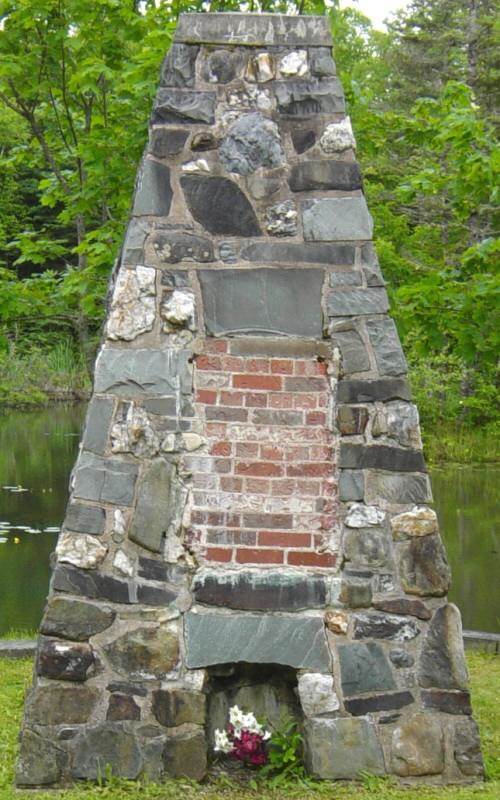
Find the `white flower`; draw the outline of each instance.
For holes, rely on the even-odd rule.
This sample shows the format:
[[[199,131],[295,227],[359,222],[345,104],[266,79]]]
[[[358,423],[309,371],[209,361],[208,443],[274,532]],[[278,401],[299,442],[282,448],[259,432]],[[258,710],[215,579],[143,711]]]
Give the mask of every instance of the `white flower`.
[[[271,732],[269,731],[264,731],[263,734],[263,740],[266,741],[270,739],[271,737]]]
[[[215,746],[214,750],[219,751],[224,753],[228,753],[232,750],[232,745],[229,739],[227,732],[222,730],[216,729],[215,732]]]

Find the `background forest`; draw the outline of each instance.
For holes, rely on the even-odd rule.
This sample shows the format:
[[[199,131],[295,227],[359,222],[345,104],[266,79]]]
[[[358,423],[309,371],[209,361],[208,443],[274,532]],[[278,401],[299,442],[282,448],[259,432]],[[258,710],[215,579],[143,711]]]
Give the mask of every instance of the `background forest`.
[[[411,367],[411,378],[431,455],[448,458],[494,458],[494,428],[498,420],[495,382],[498,347],[498,270],[500,243],[494,232],[500,156],[495,137],[498,114],[500,14],[497,0],[415,0],[395,17],[385,34],[372,28],[370,21],[353,8],[339,9],[338,0],[290,2],[164,2],[124,0],[0,0],[0,345],[0,404],[38,404],[53,398],[84,396],[90,385],[90,374],[103,318],[108,277],[125,230],[136,170],[147,136],[147,124],[161,61],[169,46],[178,14],[184,11],[257,10],[296,13],[327,13],[331,20],[338,72],[343,82],[357,140],[380,261],[391,297],[392,308]]]

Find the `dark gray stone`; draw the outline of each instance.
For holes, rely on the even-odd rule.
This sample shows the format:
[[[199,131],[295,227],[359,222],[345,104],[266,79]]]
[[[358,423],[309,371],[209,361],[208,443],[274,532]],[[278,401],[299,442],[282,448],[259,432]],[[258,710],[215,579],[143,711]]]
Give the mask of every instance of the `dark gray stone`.
[[[337,426],[341,435],[354,435],[364,433],[368,420],[368,410],[364,407],[360,407],[343,405],[338,407],[337,414]]]
[[[284,117],[305,118],[318,114],[330,114],[343,112],[345,108],[344,95],[340,81],[334,78],[323,80],[303,80],[279,82],[275,83],[275,94],[277,102],[278,110]]]
[[[94,599],[103,599],[118,603],[128,603],[133,602],[130,596],[128,583],[105,575],[100,575],[94,571],[90,572],[67,566],[58,565],[53,573],[52,586],[54,590],[88,597]]]
[[[232,124],[219,149],[220,161],[229,172],[241,175],[248,175],[260,168],[271,168],[281,166],[285,160],[285,156],[280,138],[278,126],[272,120],[258,112],[251,112],[241,116]]]
[[[300,162],[292,166],[290,173],[289,182],[290,189],[294,192],[299,192],[315,190],[336,190],[351,191],[363,188],[360,169],[358,163],[338,160],[310,160]]]
[[[259,236],[261,233],[255,212],[246,196],[232,180],[219,177],[203,177],[195,175],[182,176],[180,181],[188,207],[195,220],[211,233],[239,236]]]
[[[384,613],[376,612],[355,615],[354,622],[354,628],[353,639],[360,639],[370,638],[379,639],[388,639],[401,642],[409,641],[415,638],[420,634],[420,630],[416,622],[412,619],[393,616]]]
[[[377,610],[384,611],[389,613],[414,616],[422,620],[427,620],[431,618],[431,612],[422,601],[413,599],[403,598],[388,598],[374,601],[373,605]]]
[[[223,49],[225,50],[215,50],[208,53],[205,60],[202,73],[204,81],[211,83],[226,84],[231,82],[237,78],[241,72],[244,63],[244,59],[242,53],[236,50]]]
[[[171,87],[193,87],[195,80],[195,63],[199,48],[196,46],[191,46],[174,42],[166,56],[162,66],[161,79],[161,85]]]
[[[99,354],[96,364],[94,391],[99,392],[107,392],[128,398],[140,397],[144,394],[163,395],[175,393],[181,382],[189,392],[190,370],[189,360],[190,354],[187,350],[122,349],[114,348],[104,348]]]
[[[419,669],[419,682],[421,686],[445,689],[468,690],[468,674],[464,654],[461,620],[458,608],[452,604],[446,604],[436,611],[427,633],[421,654]],[[423,537],[427,540],[431,537]]]
[[[415,662],[415,658],[411,654],[404,650],[395,648],[389,651],[389,657],[392,663],[398,668],[409,668],[413,666]]]
[[[432,501],[429,478],[426,474],[402,474],[382,472],[367,472],[365,479],[365,502],[370,503],[377,503],[382,500],[392,503],[405,505]]]
[[[132,217],[128,226],[123,247],[121,263],[124,265],[136,266],[144,263],[144,246],[150,231],[150,223],[148,220]]]
[[[50,785],[56,783],[60,778],[66,759],[63,751],[47,738],[29,729],[25,729],[21,735],[19,756],[16,767],[16,784],[20,787],[32,787]]]
[[[215,92],[191,91],[185,89],[165,88],[159,90],[153,108],[152,123],[190,123],[201,122],[210,124],[214,122],[215,103],[216,97]]]
[[[161,285],[170,289],[183,288],[191,288],[189,273],[185,270],[162,270],[161,277]]]
[[[372,219],[368,211],[365,199],[361,197],[327,197],[319,199],[302,201],[304,239],[314,241],[345,241],[370,239],[373,231],[373,224]],[[371,312],[365,313],[381,313],[377,308]]]
[[[158,216],[168,216],[173,195],[170,183],[170,169],[165,164],[146,158],[143,162],[138,178],[133,209],[133,214],[137,216],[153,215]]]
[[[150,414],[162,416],[175,416],[177,412],[177,403],[176,399],[174,396],[168,397],[148,400],[144,400],[143,405],[144,409]]]
[[[185,129],[161,128],[155,128],[151,130],[149,149],[152,154],[158,158],[165,158],[179,154],[183,149],[190,132]]]
[[[152,711],[156,719],[165,727],[176,727],[185,724],[205,725],[206,697],[200,692],[194,692],[178,688],[153,691]]]
[[[408,691],[401,691],[391,694],[379,695],[366,698],[357,698],[345,701],[345,707],[347,711],[355,716],[362,716],[366,714],[403,708],[413,703],[414,699],[413,695]]]
[[[73,725],[87,723],[101,696],[101,692],[99,689],[86,686],[61,686],[57,685],[49,686],[44,685],[36,687],[28,696],[26,707],[26,713],[32,725]]]
[[[465,775],[469,776],[482,777],[484,774],[484,766],[481,752],[479,732],[476,722],[472,719],[464,719],[456,722],[453,744],[454,757],[461,772]]]
[[[116,616],[115,612],[109,608],[78,600],[71,599],[55,595],[49,599],[40,628],[42,634],[78,641],[84,641],[110,627]]]
[[[252,197],[258,200],[266,199],[275,194],[280,188],[281,183],[279,177],[260,174],[253,174],[247,177],[246,185]]]
[[[370,606],[372,601],[372,591],[370,578],[366,578],[351,574],[344,570],[342,577],[341,589],[339,598],[341,602],[349,608],[357,608]]]
[[[301,154],[313,147],[316,142],[316,132],[309,128],[302,129],[294,126],[291,131],[292,142],[296,152]]]
[[[216,335],[229,333],[268,334],[280,334],[318,338],[322,336],[321,294],[324,277],[323,270],[286,269],[281,270],[263,269],[247,270],[219,270],[198,272],[202,290],[206,329],[209,334]]]
[[[328,48],[332,45],[330,26],[327,18],[323,16],[288,16],[272,13],[246,14],[225,12],[227,13],[185,13],[180,15],[175,36],[176,41],[184,42],[214,44],[227,44],[251,46],[268,46],[285,44],[296,46],[300,45],[310,47],[320,46]]]
[[[90,401],[87,412],[85,427],[82,439],[82,449],[92,451],[100,455],[104,454],[107,444],[110,424],[112,419],[114,408],[114,399],[94,397]]]
[[[111,692],[116,692],[116,693],[146,697],[149,691],[142,685],[125,681],[114,681],[107,685],[106,689]]]
[[[362,286],[362,273],[358,270],[354,271],[350,270],[351,271],[335,271],[330,273],[329,279],[330,287],[335,288],[350,286]]]
[[[68,506],[64,523],[64,527],[66,530],[89,534],[98,535],[102,534],[105,528],[106,516],[105,511],[102,507],[84,505],[80,503],[71,502]]]
[[[151,586],[151,585],[139,583],[137,586],[137,601],[145,605],[158,606],[162,606],[166,607],[177,598],[178,593],[170,588]]]
[[[305,732],[306,766],[309,773],[314,777],[330,780],[347,779],[358,779],[363,772],[372,775],[383,775],[385,771],[382,747],[377,738],[375,725],[366,719],[338,718],[340,719],[313,719],[307,722]]]
[[[85,643],[69,643],[42,637],[39,641],[36,666],[37,675],[53,679],[80,682],[87,680],[88,672],[94,664],[94,656],[91,646]]]
[[[380,401],[386,401],[396,399],[411,400],[410,388],[406,380],[402,379],[380,379],[376,380],[341,380],[338,385],[337,396],[338,402],[349,403],[358,403]]]
[[[171,778],[186,778],[200,782],[205,776],[207,768],[207,748],[205,735],[202,729],[178,732],[175,736],[168,737],[163,753],[163,759],[165,771]]]
[[[129,534],[130,539],[145,548],[154,552],[160,552],[163,540],[177,510],[172,505],[172,499],[174,479],[174,466],[162,459],[158,459],[148,467],[141,477],[138,488],[136,507],[131,528]]]
[[[140,720],[141,716],[141,710],[140,708],[131,696],[117,693],[110,696],[106,716],[106,720],[111,721]]]
[[[404,591],[409,594],[415,594],[421,596],[442,596],[446,594],[449,588],[451,577],[445,551],[440,538],[438,534],[433,534],[401,543],[398,548],[398,557],[401,581]]]
[[[309,50],[309,65],[311,74],[319,78],[334,76],[336,73],[335,64],[331,54],[331,48],[316,47]]]
[[[240,255],[243,260],[248,260],[253,262],[269,264],[288,264],[293,265],[298,263],[349,266],[354,265],[355,249],[353,245],[340,245],[320,243],[305,243],[301,244],[291,243],[266,242],[250,244],[243,248]]]
[[[338,644],[338,650],[341,672],[342,687],[345,696],[349,696],[367,693],[397,689],[394,678],[388,661],[381,646],[376,643],[370,642],[366,643]]]
[[[200,131],[193,136],[190,143],[191,150],[195,152],[202,151],[207,151],[217,149],[220,143],[218,139],[209,131]]]
[[[339,485],[338,489],[339,493],[339,500],[344,502],[351,501],[360,501],[364,499],[364,475],[362,471],[350,470],[340,470]]]
[[[332,292],[328,295],[327,302],[327,312],[329,316],[353,316],[384,313],[388,310],[389,305],[386,291],[382,288],[365,289],[361,288],[355,288]]]
[[[378,528],[373,528],[346,529],[344,533],[343,542],[344,556],[347,561],[353,562],[356,566],[371,567],[386,567],[391,559],[391,543],[388,534],[384,531]]]
[[[81,452],[75,471],[73,492],[74,496],[83,499],[129,506],[133,503],[134,491],[138,471],[137,464],[121,461],[116,458],[104,458],[85,452]]]
[[[182,232],[170,231],[160,231],[153,237],[153,246],[158,257],[163,262],[173,264],[186,261],[205,263],[215,261],[213,245],[210,239]]]
[[[363,341],[357,332],[353,330],[342,332],[332,332],[331,337],[333,342],[339,347],[342,358],[342,371],[343,375],[367,371],[370,369],[370,361]]]
[[[448,691],[440,690],[434,691],[422,690],[421,695],[422,703],[425,708],[443,713],[458,715],[471,715],[472,711],[469,692],[461,691]]]
[[[179,656],[179,643],[177,634],[162,625],[152,627],[143,627],[128,631],[103,647],[106,658],[112,668],[130,680],[143,680],[149,678],[162,678],[176,666]]]
[[[187,573],[186,568],[178,564],[170,564],[163,561],[157,560],[151,558],[139,557],[139,569],[138,573],[139,577],[147,579],[171,584],[177,586],[185,584]]]
[[[381,375],[400,375],[406,373],[407,369],[407,364],[401,346],[395,324],[389,317],[384,319],[375,319],[366,321],[366,325],[372,347],[373,347],[378,368]]]
[[[98,725],[86,728],[78,737],[74,745],[72,778],[87,780],[96,780],[105,778],[109,771],[115,777],[130,779],[137,778],[143,766],[143,761],[138,743],[132,733],[128,732],[121,723],[106,722]]]
[[[330,670],[330,658],[326,642],[323,619],[311,616],[289,617],[261,616],[249,614],[237,614],[230,616],[214,613],[204,614],[191,612],[185,615],[185,634],[188,668],[194,668],[242,661],[250,663],[271,663],[287,665],[297,668],[324,671]]]
[[[382,445],[367,446],[354,444],[342,443],[340,449],[339,467],[350,469],[378,469],[399,472],[413,472],[418,471],[425,472],[425,462],[420,451],[399,448]]]
[[[194,579],[192,589],[195,600],[204,604],[251,611],[294,611],[325,607],[327,596],[327,580],[321,575],[306,575],[269,570],[258,572],[254,571],[222,572],[218,570],[198,573]]]

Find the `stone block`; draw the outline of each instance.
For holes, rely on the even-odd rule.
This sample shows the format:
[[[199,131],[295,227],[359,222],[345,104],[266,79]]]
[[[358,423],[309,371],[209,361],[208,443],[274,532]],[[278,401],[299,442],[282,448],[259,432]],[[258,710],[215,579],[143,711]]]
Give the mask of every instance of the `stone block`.
[[[185,724],[192,724],[205,725],[206,699],[205,695],[199,692],[194,692],[179,688],[163,689],[153,691],[152,710],[154,715],[160,724],[168,728],[175,727]]]
[[[180,88],[185,87],[193,87],[195,80],[195,64],[197,55],[199,50],[198,46],[188,45],[176,42],[174,42],[171,46],[163,63],[161,73],[161,85]]]
[[[442,596],[446,594],[449,588],[451,578],[450,569],[447,561],[446,554],[439,535],[433,534],[428,536],[402,543],[398,549],[398,559],[401,582],[404,590],[409,594],[415,594],[421,596]]]
[[[389,613],[414,616],[422,620],[427,620],[431,618],[431,612],[422,601],[413,599],[403,598],[385,598],[385,599],[373,601],[373,605],[377,610],[384,611]]]
[[[309,52],[309,57],[310,71],[312,75],[323,78],[335,75],[335,65],[331,53],[331,48],[314,47]]]
[[[356,141],[352,129],[350,118],[347,117],[339,122],[334,122],[327,125],[320,139],[320,145],[322,150],[327,153],[340,153],[350,149],[356,149]]]
[[[203,78],[206,82],[220,84],[226,84],[232,82],[240,75],[245,62],[245,58],[242,52],[237,50],[223,49],[212,50],[207,52],[202,71]]]
[[[392,751],[391,758],[393,771],[398,775],[404,777],[427,775],[434,775],[442,773],[444,768],[444,752],[443,733],[438,719],[429,714],[419,713],[407,718],[394,730],[392,738]]]
[[[138,743],[132,733],[126,730],[122,723],[105,722],[98,725],[87,727],[79,734],[74,744],[72,777],[77,779],[90,780],[104,779],[109,771],[116,778],[134,779],[138,777],[144,764]]]
[[[366,371],[370,369],[370,362],[366,348],[362,339],[357,332],[353,330],[338,332],[331,332],[331,336],[333,343],[339,347],[342,358],[342,374],[345,375]]]
[[[120,349],[116,348],[103,348],[98,356],[96,364],[94,391],[108,393],[129,398],[141,397],[145,394],[154,395],[168,395],[178,390],[180,385],[190,392],[191,369],[188,361],[190,354],[187,350]]]
[[[374,350],[376,360],[378,369],[381,375],[392,375],[397,376],[407,373],[407,365],[405,357],[403,353],[395,324],[393,320],[389,318],[384,319],[375,319],[367,320],[366,325],[371,344]]]
[[[328,197],[314,200],[306,200],[302,202],[304,239],[314,241],[343,241],[372,239],[373,223],[366,204],[364,197]],[[384,313],[376,310],[360,313]],[[387,311],[387,304],[383,310]]]
[[[178,596],[179,593],[170,588],[160,587],[139,583],[137,586],[137,601],[142,604],[146,605],[168,607]]]
[[[106,519],[105,510],[101,507],[86,505],[72,501],[68,506],[64,522],[64,529],[76,532],[96,535],[100,535],[104,532]]]
[[[218,177],[204,177],[197,175],[183,175],[180,180],[181,186],[189,209],[194,219],[212,234],[220,234],[232,236],[260,236],[261,232],[255,212],[249,200],[235,182],[226,178]]]
[[[363,282],[362,273],[358,270],[345,270],[341,271],[334,271],[330,273],[329,279],[330,287],[335,288],[350,286],[361,286]]]
[[[346,405],[338,406],[337,417],[337,424],[339,431],[342,435],[355,435],[364,433],[368,419],[368,410],[363,407],[350,406]]]
[[[331,190],[352,191],[362,189],[362,180],[359,165],[355,162],[336,160],[311,160],[299,162],[291,167],[289,182],[290,189],[295,192],[318,190]]]
[[[38,647],[36,669],[37,675],[53,679],[80,682],[87,680],[89,671],[94,663],[94,656],[91,646],[85,643],[68,643],[44,637],[40,637]]]
[[[189,135],[189,130],[185,129],[165,128],[153,128],[150,133],[150,137],[149,150],[151,154],[158,158],[167,158],[181,153]]]
[[[102,543],[99,539],[91,535],[70,533],[62,532],[59,537],[56,548],[56,555],[59,562],[67,563],[85,569],[95,569],[104,559],[108,551],[108,547]]]
[[[320,338],[322,333],[321,296],[324,274],[323,270],[309,270],[291,269],[275,270],[266,268],[249,270],[199,270],[198,275],[201,283],[206,329],[210,335],[221,335],[230,333],[263,334],[272,334]]]
[[[171,264],[183,262],[209,263],[215,261],[213,243],[209,238],[183,232],[163,230],[156,233],[153,238],[153,247],[160,261]],[[189,277],[187,273],[179,272],[175,273],[162,273],[162,285],[168,285],[165,281],[168,275],[175,276],[171,288],[183,288],[188,285]],[[182,278],[182,284],[178,280]]]
[[[139,706],[131,696],[117,693],[110,695],[106,716],[106,720],[115,722],[119,721],[132,720],[136,721],[141,719],[141,710]]]
[[[345,526],[352,528],[361,528],[369,526],[377,526],[384,522],[386,516],[385,512],[375,506],[372,506],[360,503],[354,503],[349,509],[345,519]]]
[[[187,656],[187,665],[190,669],[218,664],[238,662],[280,664],[291,666],[300,669],[326,671],[330,670],[330,658],[326,642],[323,619],[316,616],[283,617],[267,615],[237,614],[231,616],[213,613],[204,614],[191,612],[185,615],[185,636]]]
[[[105,502],[128,506],[133,503],[134,491],[138,470],[136,464],[120,461],[115,458],[106,459],[86,452],[81,452],[74,475],[73,495],[78,498],[94,501]]]
[[[129,222],[123,247],[121,261],[122,265],[127,265],[136,266],[144,263],[144,248],[147,237],[150,232],[150,220],[132,217]]]
[[[428,630],[421,653],[418,676],[420,685],[427,688],[432,687],[443,689],[451,689],[466,690],[468,686],[468,674],[464,654],[461,619],[459,609],[454,604],[446,604],[436,611]]]
[[[139,569],[138,573],[139,577],[164,583],[167,583],[176,586],[185,585],[187,573],[186,568],[178,564],[169,564],[163,561],[139,556]]]
[[[86,723],[92,714],[101,696],[100,689],[84,686],[50,686],[42,685],[32,690],[27,699],[26,713],[32,725],[74,725]]]
[[[367,446],[347,443],[341,443],[340,452],[339,467],[350,469],[377,469],[398,472],[425,472],[425,462],[421,451],[410,450],[382,445]]]
[[[364,639],[368,638],[379,639],[388,639],[394,641],[401,642],[410,641],[416,638],[420,633],[420,629],[415,620],[379,612],[373,612],[371,613],[359,613],[355,615],[353,637],[355,639]]]
[[[306,717],[316,717],[331,714],[339,709],[340,706],[338,697],[334,689],[333,676],[319,673],[307,673],[300,676],[298,682],[298,692],[302,708]]]
[[[165,537],[175,515],[179,510],[174,507],[172,501],[174,495],[174,465],[162,459],[157,459],[149,465],[142,475],[138,485],[136,505],[132,524],[129,534],[129,538],[141,546],[154,552],[160,552]]]
[[[294,201],[290,200],[286,200],[275,205],[267,207],[265,212],[266,230],[270,235],[277,236],[295,236],[297,233],[297,211]]]
[[[316,131],[308,127],[303,128],[294,126],[291,131],[292,142],[295,150],[298,154],[301,154],[313,147],[316,142]]]
[[[361,574],[349,572],[346,570],[343,571],[341,589],[339,598],[341,602],[349,608],[369,607],[372,601],[371,573],[368,573],[368,577],[365,577]]]
[[[417,407],[409,403],[396,401],[387,403],[384,409],[387,429],[386,434],[403,446],[412,447],[417,449],[421,449],[422,445],[420,434],[419,421],[419,417]]]
[[[16,769],[16,784],[20,787],[34,787],[45,786],[57,783],[61,776],[63,766],[66,760],[65,753],[45,736],[28,729],[24,729],[21,736],[19,754]]]
[[[240,116],[230,127],[219,149],[219,156],[222,163],[228,172],[246,176],[261,168],[273,168],[281,166],[285,160],[285,156],[277,124],[257,111]]]
[[[327,302],[327,312],[330,317],[334,317],[339,316],[343,317],[384,313],[388,310],[388,300],[386,291],[382,288],[355,288],[332,292],[328,295]]]
[[[100,633],[110,627],[116,616],[114,611],[107,607],[55,595],[49,598],[40,629],[43,634],[78,641],[85,641],[95,634]]]
[[[271,570],[262,571],[248,570],[236,571],[204,570],[196,574],[192,586],[193,595],[197,602],[205,604],[250,611],[296,611],[324,607],[327,601],[327,580],[324,576]]]
[[[315,47],[320,46],[330,48],[332,43],[330,27],[326,18],[322,16],[308,16],[302,17],[268,13],[249,15],[238,13],[207,13],[203,14],[185,13],[180,15],[175,36],[175,41],[212,44],[227,44],[253,46],[263,46],[282,45]]]
[[[407,512],[397,515],[391,519],[391,527],[394,539],[399,540],[403,540],[409,538],[426,536],[432,534],[438,533],[438,524],[436,512],[432,508],[415,506],[414,508]]]
[[[455,726],[453,745],[454,756],[457,764],[460,770],[464,775],[482,778],[484,774],[484,766],[481,752],[478,726],[474,720],[470,719],[458,720]]]
[[[301,243],[261,242],[247,245],[243,247],[240,255],[242,259],[261,264],[284,264],[293,265],[298,263],[311,264],[346,266],[354,266],[355,247],[351,245],[341,245],[309,242]]]
[[[429,478],[424,473],[403,474],[367,471],[365,475],[365,501],[372,503],[385,502],[395,504],[424,503],[432,500]]]
[[[345,701],[345,705],[346,711],[355,716],[363,716],[367,714],[376,713],[383,711],[396,710],[403,708],[411,704],[415,701],[414,696],[408,691],[401,691],[393,693],[364,698],[357,698]]]
[[[386,532],[379,528],[361,528],[353,530],[346,530],[343,539],[343,547],[345,559],[358,567],[367,567],[371,568],[386,567],[391,561],[391,544]]]
[[[179,733],[168,738],[163,753],[163,759],[165,771],[171,778],[187,778],[192,780],[201,781],[205,776],[207,768],[207,749],[205,736],[203,730],[198,729]]]
[[[88,572],[69,566],[58,565],[53,573],[52,588],[58,591],[85,596],[92,599],[102,599],[118,603],[132,603],[128,582],[116,579],[110,576],[99,574],[95,572]]]
[[[337,647],[340,664],[342,687],[345,697],[349,696],[397,689],[391,668],[381,645],[373,642],[368,643],[359,643],[339,644]]]
[[[351,403],[358,403],[379,401],[384,402],[394,399],[410,400],[411,396],[409,386],[406,380],[394,378],[395,379],[361,380],[352,379],[339,381],[337,395],[338,402]]]
[[[344,95],[340,81],[334,77],[322,81],[315,79],[277,82],[274,87],[278,110],[284,117],[301,118],[307,118],[319,114],[329,114],[343,112],[345,108]]]
[[[160,627],[140,627],[127,632],[103,647],[106,658],[112,668],[117,672],[132,680],[142,680],[150,678],[162,678],[176,666],[179,656],[179,642],[177,633],[164,625]]]
[[[104,454],[107,444],[110,426],[114,410],[114,400],[109,398],[100,398],[94,396],[89,403],[87,411],[85,427],[82,439],[82,449],[92,451],[99,455]],[[92,531],[80,531],[91,533]]]
[[[146,158],[143,163],[138,177],[133,209],[134,216],[168,216],[173,195],[170,183],[170,169],[165,164]]]
[[[457,715],[471,715],[472,711],[469,692],[461,691],[451,691],[437,690],[431,691],[422,689],[421,696],[423,707],[432,711]]]
[[[197,122],[210,124],[214,123],[216,93],[205,91],[190,91],[186,89],[166,88],[158,90],[153,109],[152,123],[171,123],[192,124]]]
[[[362,471],[358,470],[341,470],[339,476],[339,499],[344,502],[351,501],[362,501],[364,498],[364,475]]]
[[[311,720],[306,723],[305,732],[306,768],[313,777],[330,780],[349,779],[359,778],[362,772],[372,775],[383,775],[385,771],[382,747],[377,738],[375,725],[366,719],[358,719],[338,718],[340,719]]]
[[[405,650],[398,648],[394,648],[389,651],[389,657],[392,663],[398,668],[409,668],[413,666],[415,662],[415,658],[409,653]]]

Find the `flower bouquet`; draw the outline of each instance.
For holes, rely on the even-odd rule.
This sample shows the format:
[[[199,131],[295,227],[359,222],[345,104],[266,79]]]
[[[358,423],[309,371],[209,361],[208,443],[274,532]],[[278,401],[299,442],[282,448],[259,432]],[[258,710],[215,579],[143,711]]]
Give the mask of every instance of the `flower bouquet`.
[[[232,706],[229,712],[229,722],[225,730],[215,729],[215,751],[223,753],[243,762],[246,766],[263,766],[268,762],[268,756],[265,744],[271,737],[271,733],[260,724],[252,712],[245,713],[237,706]]]

